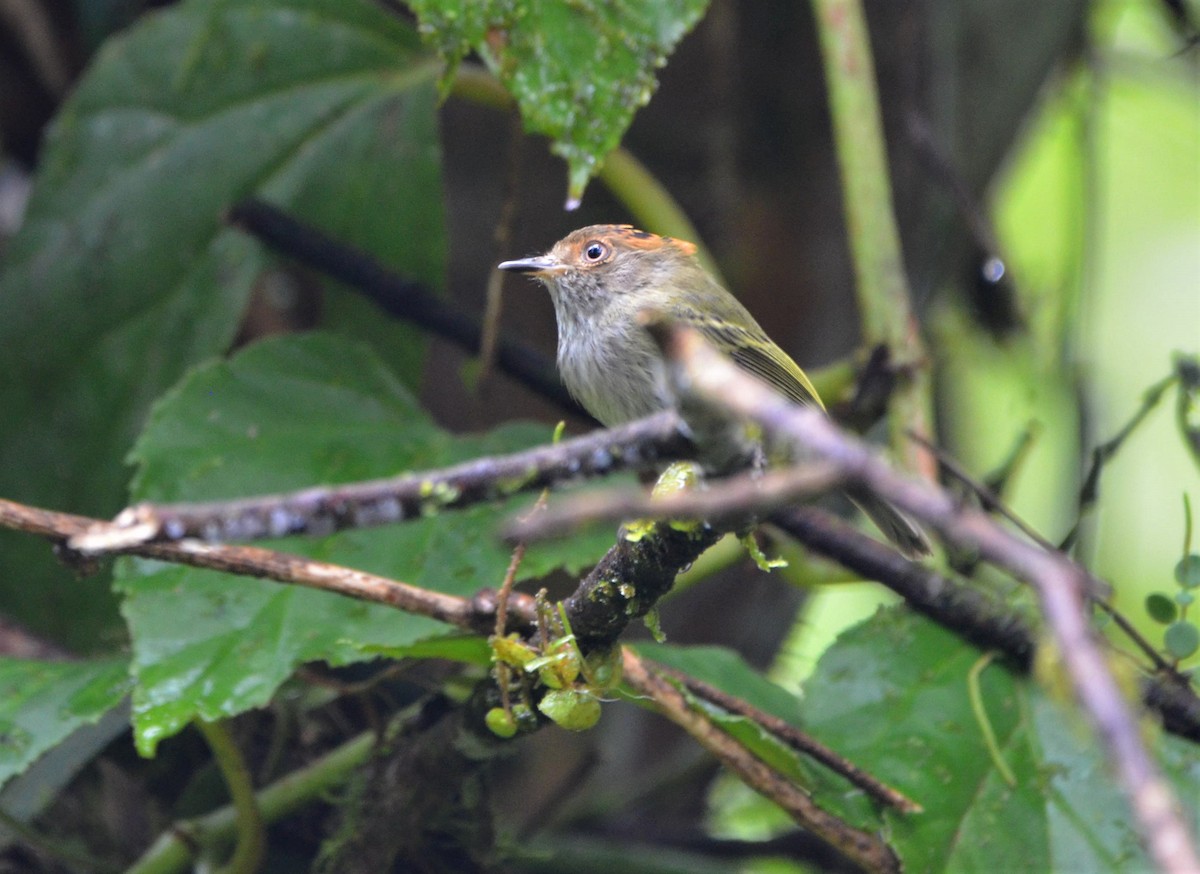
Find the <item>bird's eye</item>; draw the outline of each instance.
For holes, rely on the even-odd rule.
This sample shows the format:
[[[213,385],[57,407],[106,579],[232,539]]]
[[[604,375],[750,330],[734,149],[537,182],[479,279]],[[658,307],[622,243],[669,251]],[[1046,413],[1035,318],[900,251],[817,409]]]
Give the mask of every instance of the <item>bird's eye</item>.
[[[608,253],[608,247],[603,243],[597,240],[593,240],[588,243],[584,250],[584,257],[591,262],[596,262],[602,260]]]

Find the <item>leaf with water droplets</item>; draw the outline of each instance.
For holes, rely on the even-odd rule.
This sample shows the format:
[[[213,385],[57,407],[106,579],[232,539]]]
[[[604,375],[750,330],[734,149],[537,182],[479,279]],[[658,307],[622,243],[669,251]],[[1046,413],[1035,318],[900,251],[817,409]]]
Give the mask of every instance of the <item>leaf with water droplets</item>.
[[[622,2],[539,0],[518,3],[511,0],[416,0],[410,4],[420,18],[422,35],[440,51],[452,70],[468,51],[475,49],[518,101],[527,130],[552,137],[553,151],[568,162],[568,208],[578,203],[587,182],[597,171],[605,156],[618,145],[637,110],[648,102],[658,83],[654,72],[662,67],[679,41],[703,15],[708,0],[626,0]]]

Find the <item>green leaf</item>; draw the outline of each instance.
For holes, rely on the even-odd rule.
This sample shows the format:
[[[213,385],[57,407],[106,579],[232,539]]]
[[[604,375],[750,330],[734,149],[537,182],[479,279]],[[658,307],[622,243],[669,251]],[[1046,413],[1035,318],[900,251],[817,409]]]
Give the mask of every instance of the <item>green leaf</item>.
[[[1177,564],[1174,571],[1175,578],[1179,585],[1185,588],[1195,588],[1200,587],[1200,554],[1189,554],[1181,559]]]
[[[192,0],[144,17],[127,33],[105,44],[49,132],[25,224],[7,249],[0,284],[0,366],[15,378],[0,380],[0,494],[36,504],[107,516],[121,506],[127,474],[121,463],[152,401],[193,363],[225,350],[233,339],[250,291],[269,263],[253,241],[222,223],[223,210],[246,195],[263,195],[423,282],[440,283],[445,249],[435,114],[437,63],[407,24],[366,0]],[[76,646],[93,646],[116,617],[100,586],[81,586],[49,561],[43,544],[9,535],[0,544],[0,602],[13,615]],[[406,351],[406,379],[415,383],[419,345],[413,332],[393,331],[386,348]]]
[[[1187,659],[1200,649],[1200,630],[1192,623],[1185,621],[1178,621],[1171,624],[1164,633],[1164,646],[1171,657],[1177,660]]]
[[[132,455],[139,467],[133,491],[139,500],[171,501],[227,498],[394,475],[403,471],[438,468],[483,455],[504,453],[549,441],[550,428],[523,424],[506,426],[484,435],[454,438],[437,428],[369,348],[328,335],[313,334],[268,340],[249,347],[231,360],[199,367],[157,405]],[[116,580],[134,641],[134,724],[139,749],[147,753],[197,714],[212,720],[264,704],[299,663],[320,658],[337,665],[375,657],[364,646],[408,647],[445,629],[435,621],[325,592],[146,561],[120,561]],[[390,527],[346,532],[320,539],[289,539],[282,548],[444,592],[465,596],[502,581],[510,556],[494,534],[513,507],[501,505],[439,515]],[[575,571],[592,562],[613,542],[611,535],[529,548],[518,578],[539,576],[560,565]]]
[[[567,161],[569,172],[569,201],[578,201],[588,180],[594,175],[604,157],[618,145],[637,110],[648,102],[658,84],[654,72],[664,64],[678,42],[703,15],[708,0],[625,0],[619,3],[584,0],[568,3],[557,0],[415,0],[409,4],[421,19],[421,31],[450,62],[451,70],[470,49],[478,52],[518,101],[527,131],[550,136],[553,150]]]
[[[439,658],[484,667],[490,666],[492,651],[486,638],[478,635],[460,634],[446,634],[423,639],[410,645],[394,647],[371,645],[363,645],[359,647],[364,653],[396,660],[410,658]]]
[[[48,662],[0,658],[0,785],[23,771],[45,752],[58,744],[79,727],[94,723],[119,703],[129,690],[128,663],[123,657],[83,662]]]
[[[1178,614],[1178,608],[1175,602],[1169,597],[1161,593],[1156,592],[1146,596],[1145,603],[1147,614],[1155,621],[1162,624],[1172,623]]]

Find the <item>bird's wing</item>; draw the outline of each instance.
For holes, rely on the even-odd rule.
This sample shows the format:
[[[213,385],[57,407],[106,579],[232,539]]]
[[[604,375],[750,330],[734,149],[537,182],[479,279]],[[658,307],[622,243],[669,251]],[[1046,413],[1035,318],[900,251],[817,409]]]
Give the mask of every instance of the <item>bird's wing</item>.
[[[800,404],[815,404],[824,410],[824,406],[811,382],[801,368],[755,324],[753,329],[731,325],[727,322],[707,319],[695,319],[688,322],[721,352],[731,357],[740,367],[764,380],[787,397]]]

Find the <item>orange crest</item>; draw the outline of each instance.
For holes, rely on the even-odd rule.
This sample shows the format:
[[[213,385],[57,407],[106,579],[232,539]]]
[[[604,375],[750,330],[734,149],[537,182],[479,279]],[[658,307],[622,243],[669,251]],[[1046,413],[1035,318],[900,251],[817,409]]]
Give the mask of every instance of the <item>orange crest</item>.
[[[695,254],[696,246],[690,242],[670,237],[660,236],[637,229],[631,225],[612,225],[607,227],[608,233],[625,248],[645,250],[655,250],[665,247],[674,247],[689,255]]]

